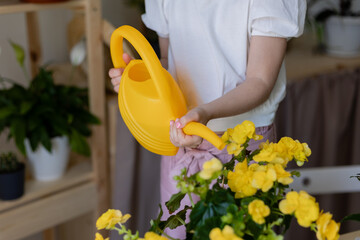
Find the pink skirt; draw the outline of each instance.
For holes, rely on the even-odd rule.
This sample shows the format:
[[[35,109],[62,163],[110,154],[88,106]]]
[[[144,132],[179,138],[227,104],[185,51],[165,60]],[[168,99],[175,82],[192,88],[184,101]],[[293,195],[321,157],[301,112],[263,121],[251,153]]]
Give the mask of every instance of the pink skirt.
[[[172,195],[177,193],[180,191],[176,187],[176,181],[172,178],[180,173],[183,168],[187,168],[188,172],[188,176],[194,174],[202,169],[202,165],[207,161],[215,157],[224,163],[225,163],[231,160],[232,156],[228,154],[226,148],[219,150],[204,139],[202,143],[195,149],[189,148],[179,148],[178,153],[174,156],[162,156],[161,161],[161,176],[160,180],[161,202],[163,213],[162,220],[166,220],[170,215],[164,203],[170,199]],[[258,141],[251,140],[247,149],[251,151],[257,149],[259,144],[268,140],[273,143],[276,139],[275,127],[273,123],[272,125],[263,127],[256,128],[256,133],[264,137],[262,140]],[[184,226],[181,226],[173,230],[167,229],[166,228],[165,233],[174,238],[181,239],[186,239],[186,231]],[[185,205],[191,206],[191,203],[187,195],[181,202],[179,210],[183,209]],[[192,196],[195,203],[200,199],[196,196]],[[188,210],[187,215],[189,216],[190,212]]]

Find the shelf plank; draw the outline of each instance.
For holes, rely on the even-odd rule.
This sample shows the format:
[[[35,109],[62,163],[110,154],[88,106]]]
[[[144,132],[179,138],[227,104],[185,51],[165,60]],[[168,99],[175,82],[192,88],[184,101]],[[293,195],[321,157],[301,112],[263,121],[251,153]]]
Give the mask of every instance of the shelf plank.
[[[0,201],[0,217],[1,217],[2,212],[19,206],[34,200],[45,197],[76,185],[89,181],[93,180],[94,176],[91,165],[90,161],[86,161],[78,164],[70,168],[62,178],[58,180],[54,181],[45,182],[33,180],[27,181],[25,185],[25,191],[24,196],[16,200],[10,201]]]
[[[55,195],[18,207],[15,209],[0,214],[0,239],[20,239],[26,236],[40,232],[50,227],[54,226],[92,211],[96,210],[97,200],[96,187],[94,182],[88,182]]]
[[[293,38],[289,44],[289,47],[285,57],[286,72],[287,76],[288,82],[294,82],[303,80],[305,78],[311,77],[322,74],[335,72],[344,69],[352,69],[360,67],[360,57],[337,57],[326,54],[322,54],[314,52],[314,49],[317,43],[314,34],[311,32],[305,32],[301,37],[297,38]]]
[[[9,0],[5,1],[0,2],[0,14],[9,14],[18,13],[31,12],[44,10],[51,9],[57,9],[61,8],[66,9],[80,8],[84,8],[86,4],[86,0],[70,0],[62,2],[52,3],[40,3],[42,4],[28,3],[22,2],[18,0]]]

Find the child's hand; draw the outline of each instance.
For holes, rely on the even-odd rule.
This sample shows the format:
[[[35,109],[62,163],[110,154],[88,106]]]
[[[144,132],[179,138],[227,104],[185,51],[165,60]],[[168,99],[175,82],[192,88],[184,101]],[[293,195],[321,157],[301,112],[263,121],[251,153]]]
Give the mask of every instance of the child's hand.
[[[170,121],[170,141],[177,147],[186,147],[195,148],[199,146],[202,142],[203,139],[201,137],[193,135],[187,135],[183,132],[182,128],[187,124],[190,122],[199,122],[205,124],[207,123],[208,119],[207,113],[202,109],[202,108],[198,107],[191,110],[185,115],[179,119],[177,119],[174,121]]]
[[[124,71],[124,68],[111,68],[108,73],[111,79],[111,82],[114,88],[114,91],[117,92],[118,92],[120,83],[121,77]],[[124,53],[123,56],[123,60],[124,60],[127,65],[132,59],[127,53]]]

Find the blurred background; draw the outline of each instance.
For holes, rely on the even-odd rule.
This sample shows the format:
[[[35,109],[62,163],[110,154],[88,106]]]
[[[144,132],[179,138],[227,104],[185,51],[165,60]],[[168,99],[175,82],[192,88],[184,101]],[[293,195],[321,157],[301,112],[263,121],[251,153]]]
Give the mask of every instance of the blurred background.
[[[287,136],[308,143],[313,153],[303,168],[353,166],[355,170],[360,164],[360,85],[360,0],[308,0],[308,12],[304,34],[300,37],[289,41],[285,60],[287,69],[288,85],[287,96],[281,104],[276,119],[278,137]],[[102,16],[108,27],[104,41],[104,62],[106,89],[107,138],[110,170],[109,175],[111,186],[111,206],[125,213],[131,213],[132,217],[127,224],[134,230],[138,229],[141,236],[149,227],[149,220],[157,217],[159,198],[159,157],[142,148],[133,138],[122,120],[117,107],[117,95],[113,92],[107,72],[112,67],[108,44],[110,33],[119,26],[127,24],[139,29],[148,39],[158,53],[156,34],[145,27],[141,21],[141,14],[144,10],[142,0],[102,0]],[[58,82],[66,82],[65,75],[71,71],[69,56],[71,48],[84,37],[84,24],[82,11],[53,9],[39,12],[38,19],[41,47],[41,64],[50,64]],[[28,52],[27,27],[24,13],[15,14],[0,14],[0,75],[12,79],[21,84],[26,84],[24,76],[18,65],[9,42],[11,40],[23,46]],[[324,210],[332,212],[336,221],[351,213],[360,212],[360,181],[359,187],[351,189],[351,193],[336,189],[314,194]],[[94,228],[93,215],[90,213],[55,227],[52,239],[67,240],[76,235],[78,239],[88,239],[86,232],[93,236]],[[287,235],[286,239],[316,239],[314,233],[300,228],[293,222],[293,226]],[[12,150],[18,152],[13,142],[6,141],[6,134],[1,134],[0,139],[0,151]],[[86,65],[82,65],[76,72],[76,82],[83,83],[87,73]],[[341,228],[341,234],[360,229],[360,223],[348,223]],[[36,233],[21,240],[46,240],[44,233]],[[311,177],[299,185],[308,189],[311,184]],[[30,69],[29,56],[26,56],[25,66]],[[120,239],[115,233],[110,239]],[[129,53],[136,55],[130,47]],[[0,0],[0,5],[8,1]],[[324,174],[330,178],[334,176]]]

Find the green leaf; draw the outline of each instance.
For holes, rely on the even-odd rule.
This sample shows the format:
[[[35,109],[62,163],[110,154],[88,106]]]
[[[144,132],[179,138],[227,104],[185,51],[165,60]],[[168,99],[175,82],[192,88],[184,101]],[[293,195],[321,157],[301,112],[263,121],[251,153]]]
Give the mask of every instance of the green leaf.
[[[256,223],[250,219],[249,220],[247,223],[247,226],[251,233],[253,234],[254,238],[254,239],[258,239],[258,238],[262,233],[265,225],[260,225]]]
[[[10,107],[6,107],[0,108],[0,119],[4,119],[6,118],[15,112],[16,112],[16,108],[12,107],[14,106],[8,106]]]
[[[14,137],[16,145],[22,154],[23,153],[25,156],[25,147],[24,143],[25,137],[25,133],[26,129],[25,128],[25,124],[23,120],[18,118],[13,120],[11,123],[10,130],[12,136]]]
[[[284,228],[282,231],[282,234],[285,234],[286,232],[290,227],[291,222],[293,217],[292,215],[285,215],[284,218],[283,222]]]
[[[168,218],[166,222],[165,228],[175,229],[176,228],[179,226],[185,225],[186,213],[189,208],[190,210],[190,207],[189,206],[185,206],[185,208],[177,213],[176,215],[173,215]]]
[[[90,156],[90,149],[85,137],[84,137],[77,131],[73,129],[70,136],[70,144],[71,148],[73,151],[86,156]]]
[[[11,41],[10,42],[10,43],[14,51],[16,58],[17,61],[22,68],[24,65],[25,53],[23,48],[19,45]]]
[[[187,194],[180,192],[176,194],[174,194],[172,195],[169,201],[168,200],[165,204],[168,209],[170,214],[171,214],[177,210],[180,206],[181,201],[185,196]]]
[[[360,214],[352,214],[350,215],[349,215],[343,218],[340,222],[348,221],[351,220],[356,221],[360,221]]]
[[[25,101],[27,102],[22,102],[20,108],[20,113],[21,115],[25,115],[32,107],[34,103],[32,102],[31,102]]]
[[[163,216],[163,212],[161,204],[159,204],[160,211],[159,212],[158,216],[156,220],[151,220],[151,226],[149,230],[149,231],[154,232],[158,234],[162,234],[163,229],[164,230],[166,223],[165,221],[161,221],[161,217]]]
[[[202,200],[197,203],[194,208],[190,214],[190,222],[187,227],[187,231],[193,230],[199,226],[203,225],[207,219],[214,217],[220,217],[227,214],[227,209],[231,204],[235,204],[235,200],[229,192],[231,190],[223,190],[215,192],[209,190],[205,200]]]
[[[292,171],[291,172],[292,177],[293,176],[300,177],[300,175],[301,175],[299,171],[294,171],[296,170]]]
[[[30,143],[31,148],[34,152],[38,146],[41,142],[41,132],[40,128],[43,128],[40,126],[39,128],[33,129],[35,130],[31,132],[28,137],[30,142]]]
[[[52,149],[52,145],[50,137],[48,133],[45,129],[44,127],[43,127],[39,129],[40,134],[40,138],[41,144],[45,147],[46,151],[47,149],[50,153]]]
[[[221,224],[222,224],[221,219],[219,216],[215,216],[217,217],[212,217],[205,220],[204,224],[197,227],[195,231],[194,235],[192,239],[195,240],[200,240],[209,239],[209,235],[212,229],[218,227],[220,228]]]

